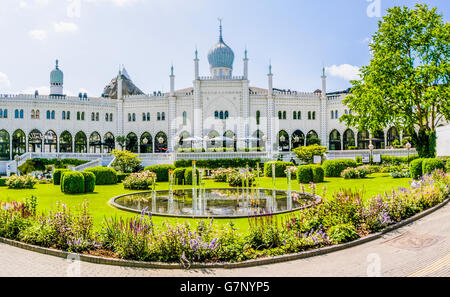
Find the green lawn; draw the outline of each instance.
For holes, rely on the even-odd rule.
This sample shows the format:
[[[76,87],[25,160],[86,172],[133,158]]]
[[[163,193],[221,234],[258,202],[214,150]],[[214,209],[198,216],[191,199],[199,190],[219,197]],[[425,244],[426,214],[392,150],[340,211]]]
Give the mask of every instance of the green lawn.
[[[122,184],[103,186],[96,186],[95,193],[75,195],[67,195],[62,193],[59,186],[48,184],[37,184],[34,189],[26,190],[15,190],[4,187],[0,188],[0,201],[21,201],[33,195],[38,198],[38,212],[47,212],[55,207],[56,203],[60,201],[64,203],[70,208],[78,208],[85,200],[89,200],[89,208],[93,216],[95,226],[99,227],[102,220],[106,217],[118,216],[125,217],[133,217],[137,215],[113,208],[107,203],[111,198],[122,194],[131,193],[136,191],[125,190]],[[326,178],[324,183],[317,184],[316,194],[322,195],[323,187],[327,186],[327,192],[326,197],[330,199],[337,190],[350,188],[354,190],[363,189],[365,194],[364,198],[366,199],[377,194],[381,194],[387,191],[401,187],[408,187],[410,179],[392,179],[388,173],[370,174],[368,178],[356,180],[346,180],[342,178]],[[154,216],[154,223],[162,223],[163,221],[178,222],[190,221],[194,219],[182,219],[159,217]],[[248,219],[232,219],[236,226],[242,230],[246,230],[248,225]],[[225,183],[217,183],[210,180],[206,180],[206,188],[226,188],[229,186]],[[272,189],[272,178],[260,178],[260,188]],[[276,178],[276,189],[287,189],[287,183],[286,178]],[[169,185],[166,183],[158,183],[157,190],[167,190]],[[295,179],[292,183],[292,190],[300,190],[300,186]],[[227,224],[231,219],[217,219],[216,224]],[[192,186],[176,186],[174,188],[189,188]],[[309,185],[305,185],[305,189],[309,192]]]

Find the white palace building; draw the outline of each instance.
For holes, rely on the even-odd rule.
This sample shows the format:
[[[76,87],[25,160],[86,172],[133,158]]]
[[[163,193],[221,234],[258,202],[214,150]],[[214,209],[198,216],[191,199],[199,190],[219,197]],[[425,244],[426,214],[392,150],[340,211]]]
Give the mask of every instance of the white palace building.
[[[207,56],[210,68],[210,76],[199,76],[199,55],[195,51],[193,86],[176,91],[173,67],[170,76],[170,92],[145,94],[134,85],[126,70],[122,69],[105,89],[101,97],[89,97],[85,94],[74,97],[64,95],[64,77],[57,60],[55,69],[50,73],[50,95],[0,94],[0,175],[15,170],[16,165],[29,158],[40,157],[77,157],[106,165],[109,161],[107,153],[123,144],[128,150],[141,154],[145,164],[172,162],[176,159],[192,159],[242,157],[268,159],[282,156],[286,159],[292,158],[292,148],[319,142],[330,150],[328,157],[354,156],[358,151],[368,151],[370,141],[376,150],[395,151],[388,150],[396,139],[401,140],[401,133],[393,126],[372,136],[368,131],[358,131],[338,121],[341,115],[352,112],[341,103],[349,91],[327,93],[325,71],[321,78],[321,88],[313,92],[300,92],[274,88],[271,65],[267,75],[267,87],[253,87],[249,81],[247,50],[245,54],[242,76],[236,76],[233,72],[234,52],[224,43],[221,25],[219,40],[210,50]],[[126,143],[118,143],[118,136],[126,137]],[[397,155],[406,155],[402,150],[395,150]]]

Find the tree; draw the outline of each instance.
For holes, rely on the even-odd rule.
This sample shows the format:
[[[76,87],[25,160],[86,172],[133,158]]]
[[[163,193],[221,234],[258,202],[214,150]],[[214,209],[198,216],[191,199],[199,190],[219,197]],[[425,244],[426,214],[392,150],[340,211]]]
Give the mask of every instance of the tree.
[[[294,151],[299,159],[307,163],[312,163],[314,155],[315,156],[321,156],[321,158],[327,149],[326,147],[318,145],[319,144],[315,144],[313,145],[307,146],[303,146],[295,148]]]
[[[110,154],[115,156],[115,158],[111,165],[112,168],[123,173],[129,173],[133,172],[137,168],[139,168],[141,164],[141,160],[142,159],[138,158],[138,155],[126,150],[113,150]]]
[[[123,150],[126,145],[127,139],[127,137],[123,136],[117,136],[116,139],[122,150]]]
[[[435,155],[436,127],[440,122],[448,121],[450,117],[450,105],[449,101],[450,93],[448,84],[450,71],[449,61],[450,27],[449,23],[444,23],[442,15],[438,14],[436,8],[429,9],[427,5],[416,4],[414,10],[407,7],[395,7],[388,9],[387,14],[378,24],[378,30],[373,37],[373,41],[370,46],[372,54],[372,58],[369,65],[361,68],[361,81],[352,81],[353,87],[348,97],[343,101],[353,113],[340,117],[347,125],[357,127],[361,130],[367,130],[375,132],[391,125],[399,127],[411,137],[420,157],[431,157]]]

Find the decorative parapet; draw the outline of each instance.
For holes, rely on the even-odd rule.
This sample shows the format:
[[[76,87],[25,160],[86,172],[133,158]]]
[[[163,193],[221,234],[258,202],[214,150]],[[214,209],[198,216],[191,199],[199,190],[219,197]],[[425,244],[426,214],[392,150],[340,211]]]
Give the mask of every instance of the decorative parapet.
[[[203,76],[199,77],[199,80],[204,81],[232,81],[245,80],[244,76],[226,76],[220,77],[206,76]]]

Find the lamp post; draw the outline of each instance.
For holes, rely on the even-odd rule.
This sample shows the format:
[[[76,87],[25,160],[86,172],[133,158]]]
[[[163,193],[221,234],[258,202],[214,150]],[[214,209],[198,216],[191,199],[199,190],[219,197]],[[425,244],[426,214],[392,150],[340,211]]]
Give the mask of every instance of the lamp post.
[[[14,158],[14,159],[16,162],[16,171],[18,172],[16,172],[19,177],[20,175],[18,165],[18,164],[20,160],[20,156],[18,155],[17,154]]]
[[[408,156],[407,163],[408,161],[408,167],[409,165],[409,153],[411,148],[411,144],[409,142],[404,146],[407,148]]]
[[[370,155],[369,160],[371,165],[373,162],[372,162],[373,160],[373,151],[374,147],[372,143],[369,144]]]

